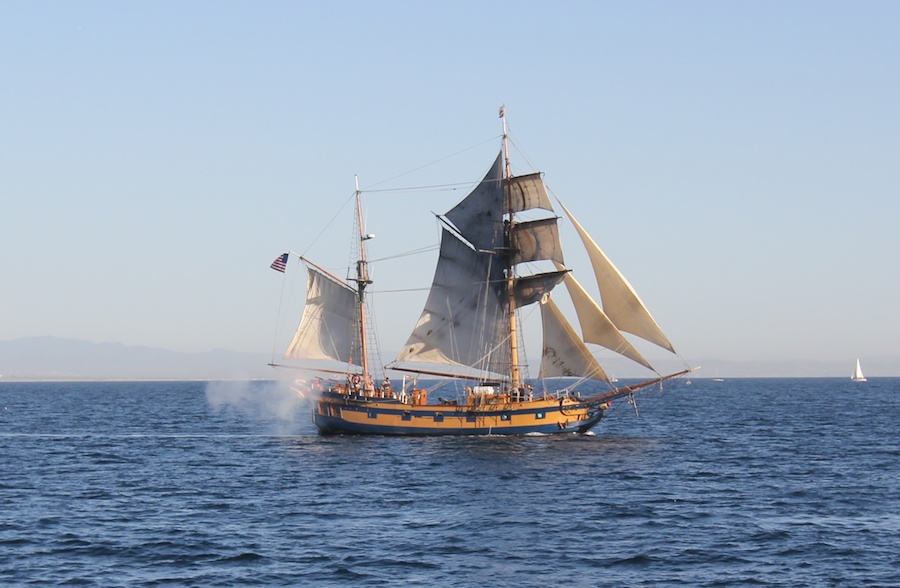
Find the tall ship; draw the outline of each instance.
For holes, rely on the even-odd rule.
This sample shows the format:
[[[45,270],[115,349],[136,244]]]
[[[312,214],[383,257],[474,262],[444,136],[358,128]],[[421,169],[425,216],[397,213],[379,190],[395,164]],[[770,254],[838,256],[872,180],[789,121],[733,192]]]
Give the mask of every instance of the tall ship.
[[[299,326],[278,367],[298,364],[319,374],[305,381],[313,422],[321,434],[439,435],[585,434],[597,425],[616,399],[632,400],[637,391],[689,373],[689,366],[669,374],[660,374],[622,333],[630,333],[678,355],[631,285],[566,207],[556,200],[586,249],[601,296],[598,303],[565,264],[558,221],[541,173],[511,174],[506,113],[501,107],[502,137],[500,152],[481,181],[455,206],[438,218],[441,226],[439,253],[429,294],[417,322],[396,358],[386,366],[374,359],[374,325],[367,302],[371,285],[366,243],[371,237],[363,227],[362,191],[355,191],[354,249],[357,258],[344,278],[299,255],[307,270],[307,296]],[[653,376],[628,386],[615,384],[587,346],[600,345],[646,367]],[[542,349],[537,378],[530,378],[521,338],[521,313],[538,304],[542,335]],[[447,378],[456,381],[455,398],[434,397],[421,382]],[[581,333],[568,321],[555,301],[563,290],[570,297]],[[278,257],[272,267],[284,272],[289,253]],[[597,390],[596,380],[607,386],[602,392],[587,394],[580,387]]]

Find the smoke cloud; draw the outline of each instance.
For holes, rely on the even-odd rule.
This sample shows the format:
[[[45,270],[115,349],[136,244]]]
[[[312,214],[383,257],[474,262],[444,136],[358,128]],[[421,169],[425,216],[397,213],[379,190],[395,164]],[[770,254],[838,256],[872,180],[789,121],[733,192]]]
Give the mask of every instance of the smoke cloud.
[[[309,422],[308,400],[301,391],[299,385],[289,379],[275,381],[216,381],[208,383],[205,390],[207,402],[213,410],[229,413],[264,425],[274,434],[297,434],[301,425]]]

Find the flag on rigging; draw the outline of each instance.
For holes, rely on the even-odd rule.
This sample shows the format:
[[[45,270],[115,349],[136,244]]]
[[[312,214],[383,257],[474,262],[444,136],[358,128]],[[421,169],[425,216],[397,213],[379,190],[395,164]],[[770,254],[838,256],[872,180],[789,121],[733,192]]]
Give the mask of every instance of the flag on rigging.
[[[275,261],[269,266],[273,269],[282,273],[285,273],[286,269],[286,264],[288,259],[289,253],[285,253],[276,258]]]

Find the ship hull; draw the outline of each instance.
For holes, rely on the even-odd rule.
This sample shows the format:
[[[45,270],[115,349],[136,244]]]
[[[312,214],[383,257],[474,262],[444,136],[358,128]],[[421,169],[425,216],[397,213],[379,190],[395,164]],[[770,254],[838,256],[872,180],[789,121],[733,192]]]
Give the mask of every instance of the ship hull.
[[[312,419],[320,434],[331,435],[338,434],[416,436],[524,435],[531,434],[559,434],[586,433],[603,418],[603,406],[567,399],[543,399],[521,402],[495,403],[479,405],[437,404],[414,406],[393,400],[373,399],[326,392],[312,400]]]

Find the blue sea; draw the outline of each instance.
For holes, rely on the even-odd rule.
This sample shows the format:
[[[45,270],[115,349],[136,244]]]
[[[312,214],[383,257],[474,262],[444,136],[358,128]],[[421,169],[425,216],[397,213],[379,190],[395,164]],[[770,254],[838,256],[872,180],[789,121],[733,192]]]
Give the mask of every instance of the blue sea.
[[[319,437],[311,425],[307,404],[281,383],[130,382],[102,383],[0,383],[0,586],[457,586],[461,587],[632,586],[900,586],[900,379],[871,379],[864,385],[841,379],[699,379],[638,395],[639,418],[629,404],[616,405],[591,435],[451,438]]]

